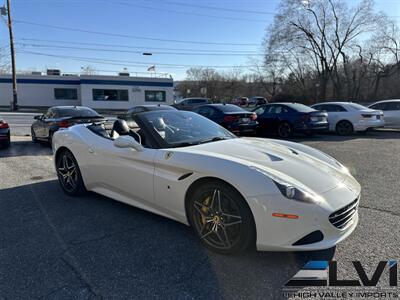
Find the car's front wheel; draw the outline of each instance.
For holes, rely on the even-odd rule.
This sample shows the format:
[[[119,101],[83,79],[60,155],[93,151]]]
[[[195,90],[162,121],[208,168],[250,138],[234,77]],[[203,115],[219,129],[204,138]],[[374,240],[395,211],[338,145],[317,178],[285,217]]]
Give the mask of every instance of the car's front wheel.
[[[86,191],[81,174],[78,164],[75,158],[71,152],[67,150],[63,150],[57,157],[56,165],[57,169],[57,173],[58,179],[62,189],[67,195],[72,196],[76,196],[81,194]]]
[[[240,193],[226,183],[217,181],[204,184],[198,187],[191,196],[188,202],[188,215],[189,221],[202,243],[208,248],[216,252],[224,254],[234,254],[242,251],[255,244],[255,226],[253,217],[249,207]]]

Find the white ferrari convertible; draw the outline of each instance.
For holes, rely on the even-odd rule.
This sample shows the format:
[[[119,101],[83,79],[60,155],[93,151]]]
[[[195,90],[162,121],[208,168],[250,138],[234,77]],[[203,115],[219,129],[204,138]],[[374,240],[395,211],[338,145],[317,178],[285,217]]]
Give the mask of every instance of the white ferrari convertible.
[[[238,138],[212,121],[191,112],[167,110],[156,110],[136,114],[131,121],[117,120],[114,124],[112,131],[107,131],[103,124],[80,124],[55,133],[53,139],[54,161],[60,184],[65,193],[74,196],[89,190],[137,207],[175,220],[190,225],[203,244],[214,251],[227,254],[236,253],[254,245],[258,250],[289,251],[326,249],[334,246],[352,233],[358,222],[358,207],[360,196],[360,186],[345,167],[335,159],[311,147],[287,141],[252,138]]]

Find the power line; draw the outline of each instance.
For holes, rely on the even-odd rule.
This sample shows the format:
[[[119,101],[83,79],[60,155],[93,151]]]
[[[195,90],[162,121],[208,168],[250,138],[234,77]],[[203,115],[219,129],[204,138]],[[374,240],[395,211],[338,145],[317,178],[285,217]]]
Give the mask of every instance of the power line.
[[[64,55],[58,55],[46,53],[22,50],[18,49],[18,53],[23,53],[41,56],[61,58],[76,60],[88,62],[113,65],[113,64],[125,66],[129,66],[129,64],[134,64],[134,66],[139,67],[148,66],[149,64],[154,65],[162,66],[166,68],[172,67],[175,68],[202,67],[217,68],[246,68],[255,67],[255,65],[199,65],[177,64],[170,64],[154,62],[149,62],[147,63],[134,61],[120,60],[99,58],[87,57],[76,56]]]
[[[85,42],[67,41],[57,40],[39,39],[25,38],[21,38],[16,41],[26,42],[24,41],[55,43],[81,45],[98,46],[114,48],[140,49],[150,51],[154,49],[157,50],[185,51],[188,52],[210,52],[233,53],[252,53],[256,54],[259,53],[255,51],[237,50],[231,50],[209,49],[204,49],[182,48],[167,48],[163,47],[143,46],[118,45],[114,44],[94,43]]]
[[[220,11],[226,11],[240,13],[258,14],[263,15],[275,15],[275,13],[273,12],[260,11],[250,10],[245,10],[229,8],[216,7],[212,6],[201,5],[195,4],[191,4],[179,2],[170,1],[166,1],[163,3],[167,3],[175,5],[204,9],[208,9]]]
[[[248,43],[243,43],[221,42],[209,42],[203,41],[181,40],[156,38],[154,38],[139,36],[130,35],[124,34],[110,33],[74,28],[60,26],[33,22],[20,20],[14,20],[15,23],[31,25],[41,27],[62,30],[79,32],[100,35],[111,36],[127,38],[138,39],[148,40],[155,41],[172,42],[177,43],[198,44],[205,45],[203,44],[212,45],[218,45],[239,46],[257,46],[260,44]]]
[[[38,44],[24,43],[18,43],[19,45],[31,47],[35,48],[58,49],[68,49],[88,51],[108,52],[121,53],[125,53],[142,54],[144,51],[137,51],[127,50],[115,49],[93,48],[77,47],[71,46],[49,45]],[[156,51],[152,51],[151,54],[162,55],[171,55],[194,56],[247,56],[254,55],[260,56],[264,55],[259,53],[258,54],[252,53],[228,53],[196,52],[198,53],[192,52],[170,52]]]
[[[117,1],[118,2],[112,2],[119,5],[121,5],[133,7],[164,12],[176,13],[178,14],[191,15],[203,17],[207,17],[212,18],[229,20],[236,21],[258,22],[262,22],[265,23],[265,20],[256,19],[252,19],[239,17],[230,17],[226,16],[214,15],[207,14],[194,12],[180,11],[168,9],[164,8],[147,6],[143,5]],[[103,2],[109,2],[105,0],[104,1],[100,0]]]

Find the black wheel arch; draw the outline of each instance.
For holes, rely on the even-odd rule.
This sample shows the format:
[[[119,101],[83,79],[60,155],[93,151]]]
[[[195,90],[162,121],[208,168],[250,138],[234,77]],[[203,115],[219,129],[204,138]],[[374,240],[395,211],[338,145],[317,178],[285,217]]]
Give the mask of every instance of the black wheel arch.
[[[72,151],[66,147],[64,146],[62,146],[58,148],[55,153],[54,158],[54,163],[56,164],[60,155],[63,151],[67,151],[71,153],[72,153]]]

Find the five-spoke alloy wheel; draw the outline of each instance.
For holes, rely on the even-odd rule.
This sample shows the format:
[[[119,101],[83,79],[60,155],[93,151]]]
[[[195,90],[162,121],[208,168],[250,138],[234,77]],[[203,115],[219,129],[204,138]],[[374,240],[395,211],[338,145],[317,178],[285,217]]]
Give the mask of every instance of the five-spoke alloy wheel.
[[[79,167],[76,160],[70,151],[64,149],[57,157],[57,163],[56,161],[58,179],[61,186],[64,192],[69,195],[73,196],[77,195],[81,193],[85,190]]]
[[[254,242],[255,234],[254,223],[252,215],[244,199],[238,192],[225,183],[211,182],[201,186],[194,194],[190,201],[189,214],[190,212],[190,223],[200,238],[203,244],[214,251],[226,254],[230,254],[239,252],[247,248]]]

